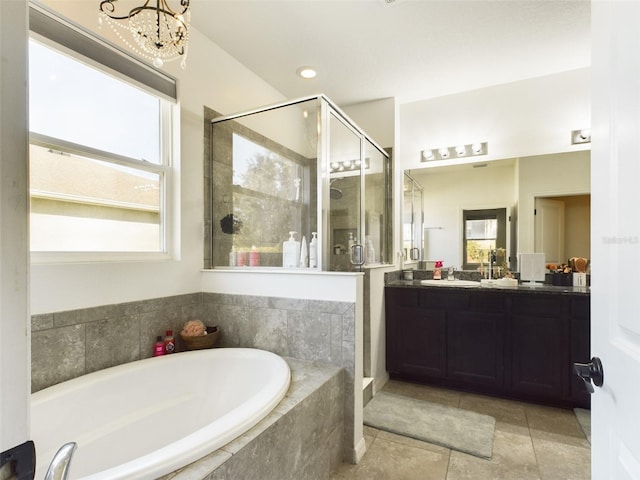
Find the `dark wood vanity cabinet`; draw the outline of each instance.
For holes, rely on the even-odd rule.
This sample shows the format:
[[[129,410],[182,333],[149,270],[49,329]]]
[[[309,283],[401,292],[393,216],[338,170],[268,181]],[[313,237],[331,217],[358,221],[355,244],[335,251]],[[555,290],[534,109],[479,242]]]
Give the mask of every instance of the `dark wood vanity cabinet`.
[[[589,362],[589,299],[587,295],[568,295],[521,292],[514,290],[487,290],[432,287],[396,287],[388,286],[385,291],[387,349],[387,368],[391,376],[426,383],[554,405],[589,407],[589,396],[581,382],[573,372],[573,362]]]

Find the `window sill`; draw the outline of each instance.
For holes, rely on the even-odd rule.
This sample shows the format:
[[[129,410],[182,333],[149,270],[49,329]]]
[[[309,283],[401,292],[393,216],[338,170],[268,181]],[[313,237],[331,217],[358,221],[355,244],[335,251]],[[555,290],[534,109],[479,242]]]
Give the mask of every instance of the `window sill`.
[[[173,258],[169,253],[163,252],[31,252],[30,259],[32,265],[47,264],[63,264],[86,263],[108,263],[131,262],[142,262],[163,261],[172,260]]]

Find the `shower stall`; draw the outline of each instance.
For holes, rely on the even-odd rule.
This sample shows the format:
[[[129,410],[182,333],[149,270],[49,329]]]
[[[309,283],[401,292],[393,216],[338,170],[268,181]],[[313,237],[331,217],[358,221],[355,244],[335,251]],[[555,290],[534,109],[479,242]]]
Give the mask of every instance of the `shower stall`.
[[[392,236],[391,165],[389,153],[379,146],[342,111],[323,95],[316,95],[211,119],[210,167],[208,195],[210,200],[208,220],[209,230],[205,268],[243,268],[250,267],[291,268],[291,262],[283,262],[283,244],[292,236],[298,246],[295,268],[313,271],[361,271],[364,267],[391,262],[393,254]]]

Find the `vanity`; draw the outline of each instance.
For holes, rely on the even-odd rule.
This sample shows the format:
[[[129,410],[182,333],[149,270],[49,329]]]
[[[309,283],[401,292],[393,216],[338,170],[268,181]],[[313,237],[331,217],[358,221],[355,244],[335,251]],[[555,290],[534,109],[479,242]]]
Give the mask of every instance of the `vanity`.
[[[584,385],[574,372],[573,362],[587,363],[590,358],[590,297],[588,287],[527,286],[523,285],[509,287],[477,286],[423,285],[420,280],[394,280],[387,283],[385,290],[386,336],[386,365],[391,377],[431,385],[567,408],[577,407],[590,408],[590,397]]]

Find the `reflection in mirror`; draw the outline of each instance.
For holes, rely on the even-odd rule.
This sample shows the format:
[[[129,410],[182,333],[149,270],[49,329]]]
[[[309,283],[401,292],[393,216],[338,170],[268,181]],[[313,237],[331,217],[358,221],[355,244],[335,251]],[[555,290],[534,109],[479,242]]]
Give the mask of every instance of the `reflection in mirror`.
[[[420,261],[424,260],[423,225],[424,214],[423,197],[423,190],[422,185],[413,178],[408,172],[404,172],[403,199],[403,251],[404,261]]]
[[[537,251],[535,246],[535,199],[539,197],[561,197],[571,209],[570,219],[565,219],[565,237],[573,239],[570,244],[566,244],[563,256],[568,257],[577,256],[589,258],[589,208],[588,196],[590,192],[590,150],[576,151],[433,168],[413,169],[410,174],[424,187],[424,228],[425,260],[443,260],[445,266],[463,266],[465,257],[464,250],[464,229],[462,211],[506,208],[507,264],[512,271],[518,271],[517,254]],[[405,226],[403,233],[403,243],[408,240],[410,233]]]

